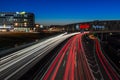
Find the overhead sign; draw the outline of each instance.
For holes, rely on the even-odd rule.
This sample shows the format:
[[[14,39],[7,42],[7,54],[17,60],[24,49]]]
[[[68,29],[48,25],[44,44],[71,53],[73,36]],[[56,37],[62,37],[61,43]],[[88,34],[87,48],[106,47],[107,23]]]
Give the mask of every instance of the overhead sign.
[[[91,26],[89,24],[80,24],[80,29],[87,29]]]
[[[92,28],[97,29],[104,29],[105,27],[106,26],[102,26],[96,25],[97,26],[93,25]]]

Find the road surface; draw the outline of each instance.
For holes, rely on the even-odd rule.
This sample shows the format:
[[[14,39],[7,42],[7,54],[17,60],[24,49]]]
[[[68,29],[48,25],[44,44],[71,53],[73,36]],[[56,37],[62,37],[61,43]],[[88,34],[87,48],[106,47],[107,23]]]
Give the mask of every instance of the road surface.
[[[107,60],[103,54],[100,47],[100,44],[97,38],[94,38],[93,41],[93,45],[90,45],[89,49],[91,47],[95,48],[92,50],[94,51],[90,50],[86,50],[86,46],[82,43],[90,43],[87,41],[83,40],[83,35],[86,33],[80,33],[82,34],[78,34],[71,38],[61,50],[49,67],[48,69],[42,78],[42,80],[119,80],[120,78],[119,74],[118,74],[112,66]]]
[[[90,66],[89,68],[85,55],[82,44],[81,43],[81,38],[83,34],[78,34],[80,35],[77,35],[71,38],[62,49],[59,53],[58,55],[52,63],[45,75],[44,74],[43,80],[93,80],[94,78],[90,70]]]
[[[32,67],[37,63],[48,53],[58,45],[65,40],[70,37],[76,34],[77,34],[79,33],[74,33],[68,34],[64,33],[64,34],[59,35],[55,37],[51,38],[47,40],[34,45],[18,51],[6,56],[2,58],[0,58],[0,79],[3,80],[17,80],[19,78],[25,73]]]

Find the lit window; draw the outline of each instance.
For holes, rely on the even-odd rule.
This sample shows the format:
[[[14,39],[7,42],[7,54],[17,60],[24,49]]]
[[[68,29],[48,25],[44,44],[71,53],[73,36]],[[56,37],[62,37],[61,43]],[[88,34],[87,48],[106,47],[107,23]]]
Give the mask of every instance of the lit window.
[[[24,15],[24,17],[28,17],[28,15]]]
[[[17,19],[14,19],[14,21],[17,21]]]
[[[17,17],[17,14],[14,14],[15,17]]]
[[[14,23],[15,26],[18,26],[18,23]]]
[[[27,25],[26,21],[24,24],[25,28]]]
[[[0,14],[0,16],[5,16],[5,14]]]
[[[27,21],[27,19],[24,19],[24,21]]]

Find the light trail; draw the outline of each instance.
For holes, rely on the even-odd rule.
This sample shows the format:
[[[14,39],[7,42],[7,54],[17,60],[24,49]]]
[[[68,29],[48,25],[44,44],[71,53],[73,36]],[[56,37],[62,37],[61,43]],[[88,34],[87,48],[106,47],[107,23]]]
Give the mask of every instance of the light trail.
[[[96,39],[95,38],[96,46],[96,51],[99,59],[105,71],[109,78],[109,80],[114,80],[112,79],[119,80],[120,79],[118,75],[114,70],[113,67],[112,68],[109,62],[108,62],[100,49],[100,45],[98,40]]]
[[[83,42],[83,36],[88,33],[80,33],[82,34],[78,34],[72,37],[66,44],[58,54],[58,55],[54,60],[51,65],[46,72],[42,79],[45,80],[97,80],[107,80],[105,79],[114,80],[119,80],[120,78],[119,76],[110,64],[106,59],[103,54],[100,48],[100,45],[97,39],[96,38],[92,39],[93,43],[95,40],[95,50],[94,48],[92,49],[96,51],[93,53],[86,53],[85,45],[82,44],[87,42]],[[63,68],[62,64],[63,62],[65,66]],[[93,46],[91,47],[94,47],[94,43]],[[88,41],[87,45],[89,43]],[[61,77],[58,76],[61,75]]]
[[[87,60],[84,59],[87,58],[83,55],[84,53],[82,49],[81,50],[82,44],[81,46],[82,41],[81,43],[81,38],[83,34],[80,34],[76,35],[70,39],[58,54],[58,55],[54,60],[51,65],[48,69],[48,70],[43,77],[42,80],[80,80],[78,79],[85,80],[94,80],[94,79],[90,71],[90,68],[87,68],[90,66],[87,66]],[[63,63],[65,59],[66,60],[65,67],[62,67],[62,61]],[[57,78],[59,77],[56,77],[60,75],[62,75],[62,77],[61,77]],[[61,74],[61,72],[64,72],[64,74]],[[66,57],[67,59],[64,58]],[[63,71],[60,71],[61,70]]]
[[[76,34],[77,34],[79,33],[75,33],[67,34],[65,33],[47,40],[37,44],[21,50],[11,54],[0,59],[0,79],[18,79],[20,77],[32,67],[48,53],[58,45],[65,40],[70,37]]]

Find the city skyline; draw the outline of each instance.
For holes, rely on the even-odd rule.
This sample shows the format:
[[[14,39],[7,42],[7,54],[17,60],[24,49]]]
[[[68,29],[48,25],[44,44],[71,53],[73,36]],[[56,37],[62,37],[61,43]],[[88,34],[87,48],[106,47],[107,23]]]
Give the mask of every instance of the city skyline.
[[[34,1],[34,0],[29,1],[19,0],[1,0],[0,7],[0,12],[21,12],[19,11],[33,12],[35,14],[36,18],[36,22],[38,23],[47,25],[58,24],[58,25],[61,24],[61,25],[66,24],[77,22],[83,22],[97,20],[119,20],[120,18],[119,12],[120,14],[119,7],[119,3],[120,1],[110,0],[111,1],[107,0],[58,0],[38,0]]]

